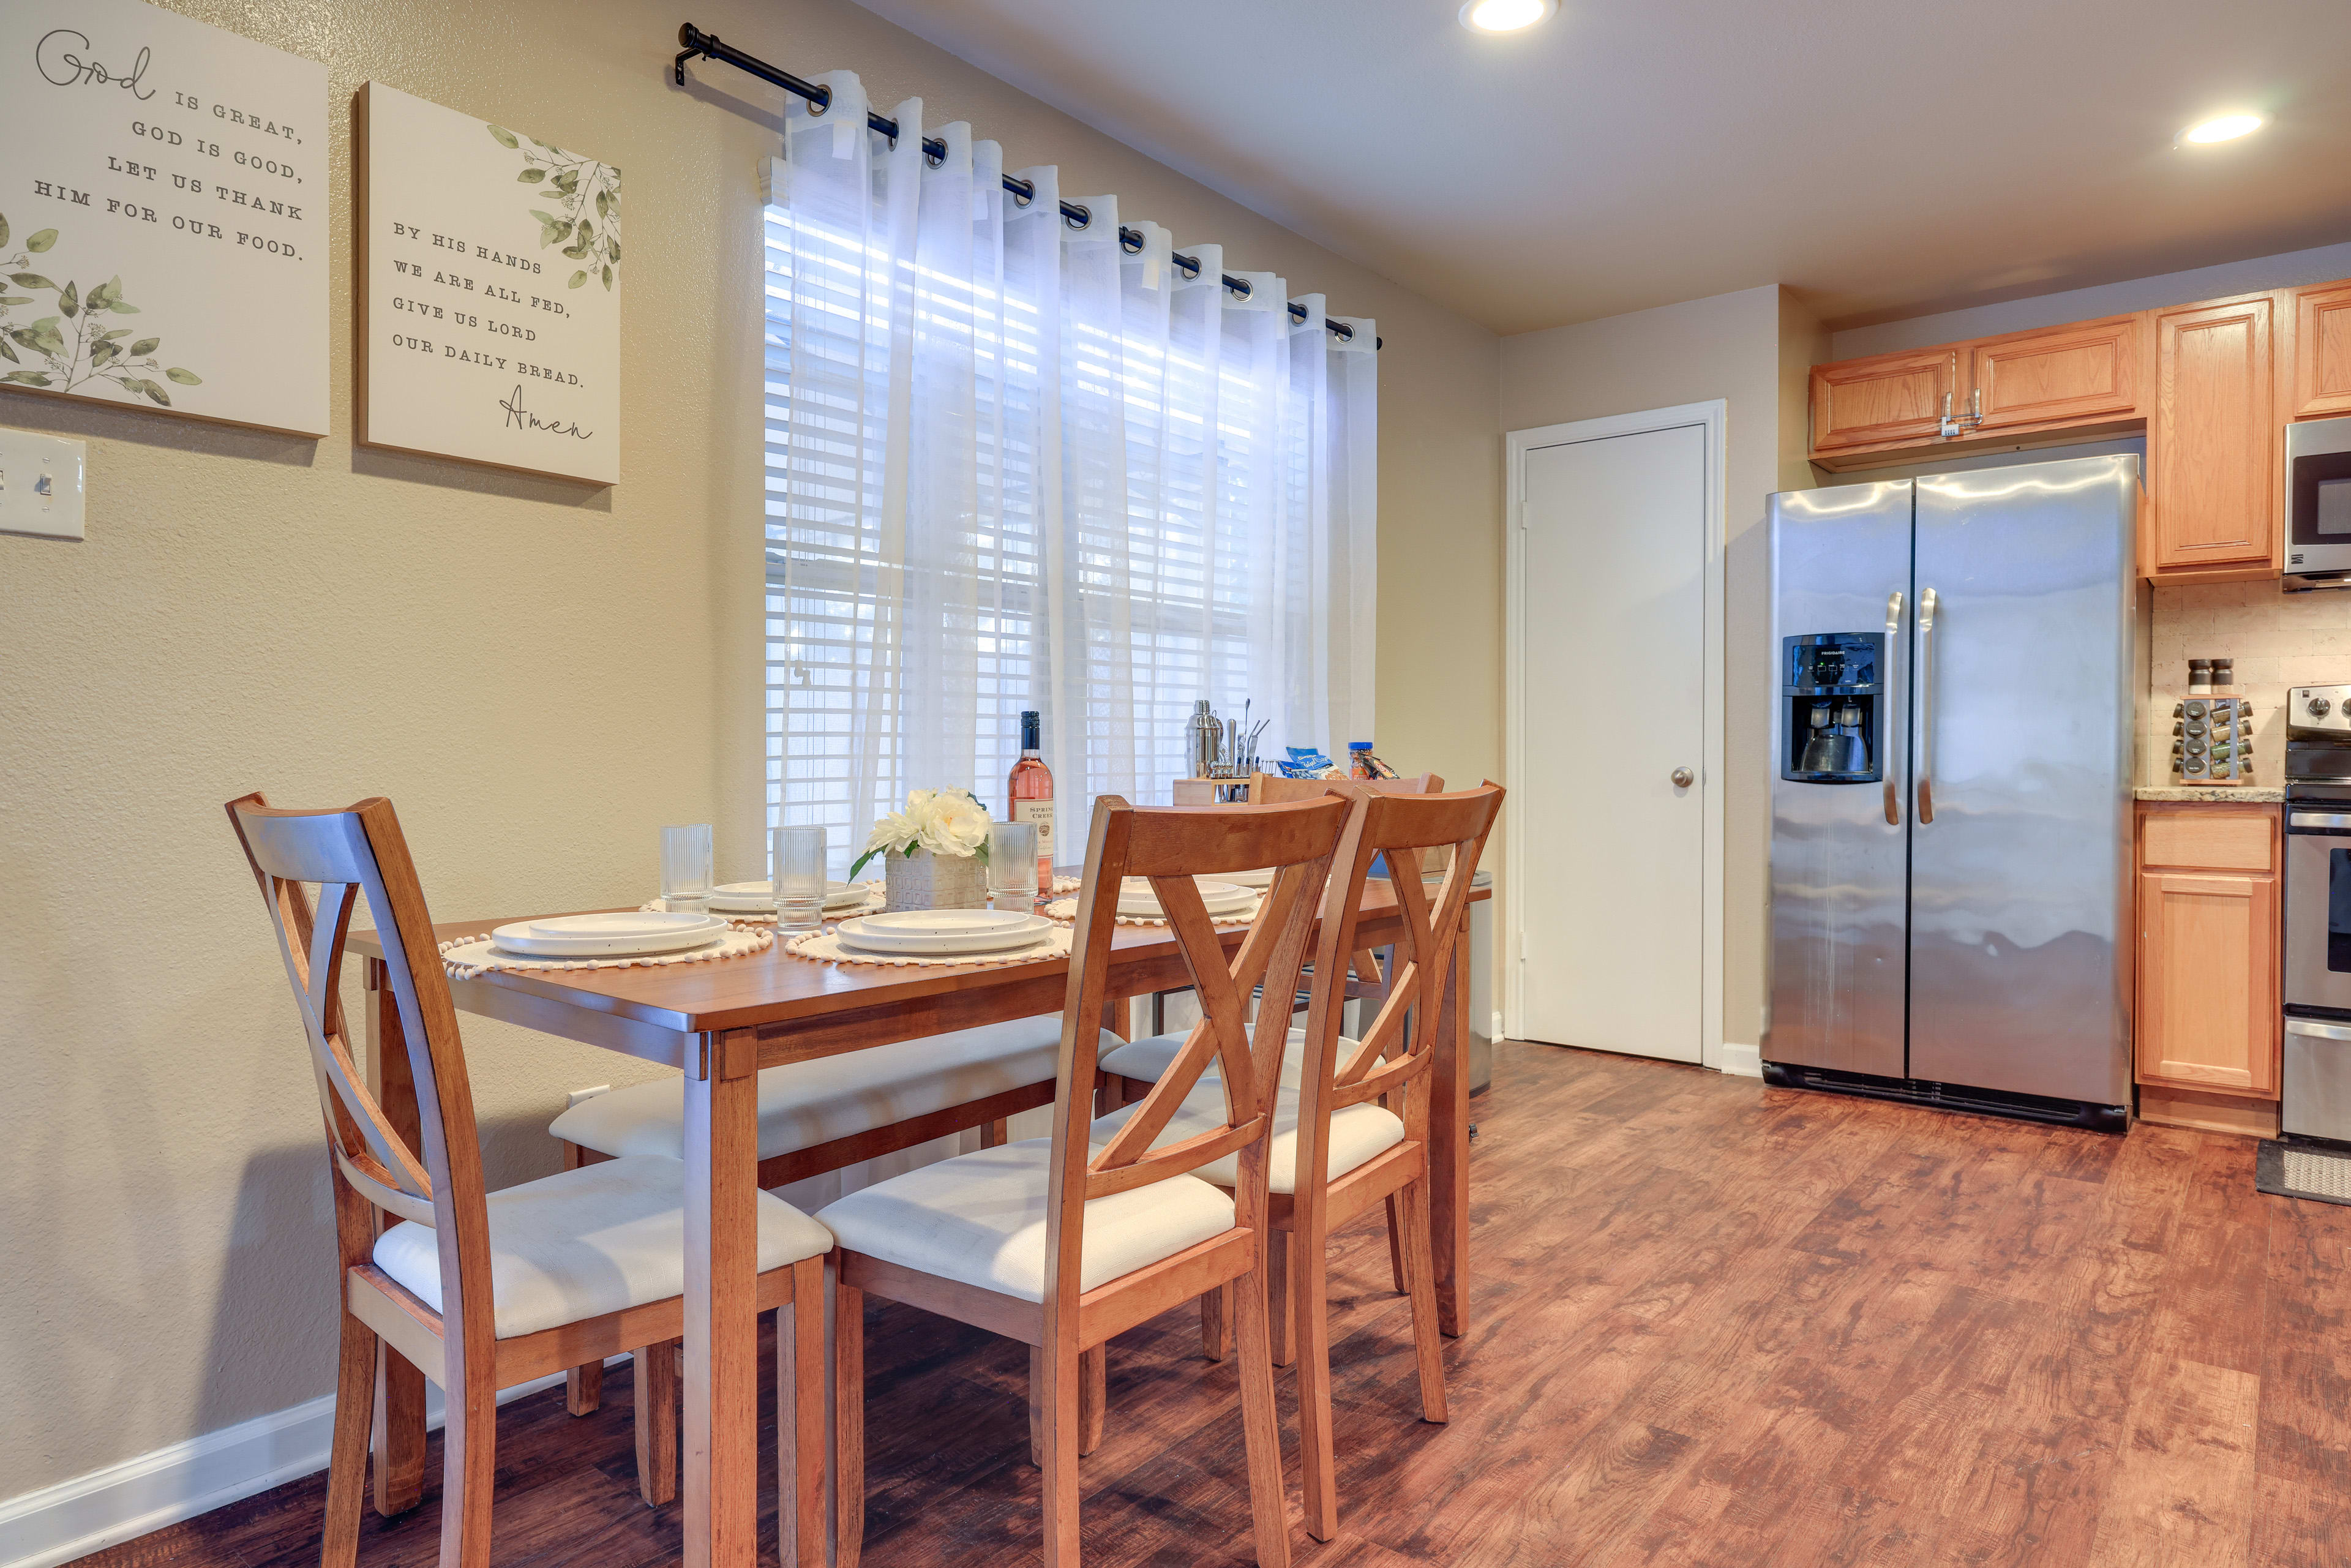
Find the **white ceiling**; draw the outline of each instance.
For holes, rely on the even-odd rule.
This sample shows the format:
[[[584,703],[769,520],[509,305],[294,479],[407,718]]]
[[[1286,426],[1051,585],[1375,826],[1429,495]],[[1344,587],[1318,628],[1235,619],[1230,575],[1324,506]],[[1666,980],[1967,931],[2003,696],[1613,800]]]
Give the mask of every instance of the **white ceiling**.
[[[862,0],[870,9],[1255,210],[1490,327],[1510,333],[1774,282],[1790,284],[1839,327],[2351,239],[2351,0],[1565,0],[1553,20],[1516,37],[1473,36],[1455,21],[1458,0]],[[2238,143],[2175,153],[2170,141],[2183,123],[2241,104],[2273,113],[2271,128]]]

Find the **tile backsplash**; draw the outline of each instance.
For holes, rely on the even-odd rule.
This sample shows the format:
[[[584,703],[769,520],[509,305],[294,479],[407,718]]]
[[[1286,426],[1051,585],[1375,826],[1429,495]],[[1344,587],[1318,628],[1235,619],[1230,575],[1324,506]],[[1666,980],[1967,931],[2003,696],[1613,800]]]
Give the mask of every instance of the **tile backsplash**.
[[[2171,783],[2170,752],[2173,704],[2186,695],[2189,657],[2234,658],[2234,694],[2251,700],[2254,712],[2254,785],[2275,787],[2283,781],[2285,692],[2294,685],[2351,683],[2351,589],[2285,594],[2273,580],[2238,583],[2157,587],[2150,619],[2150,690],[2140,724],[2139,770],[2142,784]]]

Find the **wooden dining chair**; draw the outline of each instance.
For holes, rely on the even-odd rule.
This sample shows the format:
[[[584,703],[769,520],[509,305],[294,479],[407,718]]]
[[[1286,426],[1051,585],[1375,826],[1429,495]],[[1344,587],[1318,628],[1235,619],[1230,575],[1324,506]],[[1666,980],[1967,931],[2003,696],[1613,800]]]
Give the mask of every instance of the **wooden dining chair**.
[[[324,1568],[349,1568],[355,1562],[381,1342],[446,1392],[440,1562],[444,1568],[483,1568],[489,1562],[497,1390],[625,1351],[638,1352],[640,1484],[650,1499],[675,1476],[677,1411],[644,1375],[684,1329],[684,1168],[680,1161],[640,1155],[486,1192],[466,1066],[453,1003],[418,879],[391,803],[378,797],[338,811],[278,811],[256,793],[228,802],[227,811],[269,910],[303,1027],[324,1115],[336,1218],[340,1343],[322,1555]],[[777,1311],[781,1554],[785,1563],[823,1564],[823,1264],[832,1239],[815,1220],[761,1192],[758,1217],[758,1309]],[[379,930],[386,979],[418,1101],[421,1150],[402,1138],[369,1088],[346,1033],[338,984],[355,905],[362,894]]]
[[[1420,877],[1391,878],[1403,924],[1387,997],[1358,1040],[1339,1033],[1340,987],[1315,986],[1311,992],[1301,1074],[1280,1081],[1269,1136],[1269,1290],[1271,1316],[1292,1322],[1298,1348],[1302,1488],[1309,1533],[1328,1541],[1336,1529],[1327,1304],[1327,1240],[1331,1230],[1384,1201],[1401,1229],[1400,1262],[1408,1293],[1425,1419],[1446,1420],[1427,1182],[1435,1029],[1405,1030],[1406,1014],[1432,1017],[1454,956],[1477,864],[1505,792],[1489,782],[1476,790],[1431,795],[1356,789],[1357,811],[1335,860],[1323,905],[1314,962],[1319,972],[1335,973],[1354,942],[1364,896],[1375,862],[1417,866],[1424,851],[1449,851],[1449,865],[1433,900]],[[1157,1136],[1160,1142],[1191,1136],[1217,1114],[1215,1091],[1196,1087]],[[1131,1113],[1120,1110],[1096,1123],[1098,1140],[1120,1129]],[[1223,1162],[1199,1170],[1210,1182],[1231,1183],[1238,1174]]]
[[[818,1213],[839,1239],[836,1309],[838,1563],[856,1563],[863,1532],[863,1297],[869,1291],[1029,1343],[1042,1416],[1044,1559],[1050,1568],[1077,1568],[1081,1354],[1175,1305],[1236,1282],[1242,1424],[1259,1563],[1281,1568],[1289,1562],[1283,1488],[1260,1270],[1267,1197],[1267,1085],[1278,1075],[1282,1041],[1270,1033],[1253,1047],[1245,1020],[1247,999],[1260,983],[1275,995],[1293,991],[1350,802],[1342,798],[1267,807],[1142,809],[1102,796],[1093,815],[1066,989],[1052,1134],[926,1166],[846,1197]],[[1204,1010],[1168,1071],[1101,1145],[1091,1142],[1101,1018],[1107,999],[1118,894],[1126,877],[1149,877],[1200,997]],[[1228,956],[1194,879],[1268,866],[1276,873],[1237,956]],[[1193,1134],[1165,1147],[1152,1145],[1215,1061],[1217,1109]],[[1224,1189],[1194,1173],[1217,1160],[1236,1167]]]
[[[1115,1046],[1107,1043],[1100,1064],[1104,1076],[1102,1108],[1106,1112],[1136,1100],[1164,1071],[1184,1037],[1158,1031]],[[1442,791],[1445,781],[1432,772],[1389,780],[1296,779],[1261,773],[1252,774],[1249,786],[1249,802],[1260,804],[1315,799],[1336,787],[1374,794],[1424,794]],[[1383,1002],[1390,991],[1387,974],[1377,949],[1364,949],[1350,955],[1345,993],[1347,1001]],[[1203,1299],[1203,1343],[1209,1358],[1221,1360],[1228,1349],[1229,1320],[1221,1299]],[[1295,1347],[1288,1310],[1277,1300],[1271,1331],[1276,1365],[1287,1366],[1293,1361]],[[1399,1218],[1393,1201],[1387,1205],[1392,1283],[1398,1295],[1405,1292]],[[1284,1060],[1284,1076],[1295,1082],[1303,1032],[1292,1031],[1292,1051]],[[1281,1239],[1275,1239],[1272,1267],[1276,1277],[1282,1275]],[[1303,995],[1297,999],[1297,1009],[1306,1006]]]

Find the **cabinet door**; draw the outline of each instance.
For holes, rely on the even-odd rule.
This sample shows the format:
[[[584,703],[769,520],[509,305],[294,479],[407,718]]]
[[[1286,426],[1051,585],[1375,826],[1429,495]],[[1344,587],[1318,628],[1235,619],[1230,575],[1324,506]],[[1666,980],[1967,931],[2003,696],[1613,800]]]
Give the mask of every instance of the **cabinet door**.
[[[2279,423],[2274,418],[2273,297],[2263,295],[2154,312],[2158,389],[2149,430],[2154,535],[2150,563],[2154,575],[2208,568],[2278,570],[2280,533],[2276,515],[2282,468]]]
[[[2142,319],[2135,314],[1985,340],[1967,345],[1969,412],[1982,416],[1974,428],[1984,432],[2029,426],[2048,427],[2130,419],[2140,413],[2138,361]]]
[[[1938,437],[1940,418],[1955,391],[1956,355],[1949,347],[1890,354],[1816,366],[1811,371],[1813,448],[1817,455],[1877,445],[1913,445],[1933,442]]]
[[[2280,1009],[2274,988],[2278,883],[2274,877],[2153,872],[2140,875],[2137,1060],[2139,1080],[2189,1088],[2274,1097]]]
[[[2351,281],[2302,288],[2294,294],[2295,308],[2292,418],[2351,413]]]

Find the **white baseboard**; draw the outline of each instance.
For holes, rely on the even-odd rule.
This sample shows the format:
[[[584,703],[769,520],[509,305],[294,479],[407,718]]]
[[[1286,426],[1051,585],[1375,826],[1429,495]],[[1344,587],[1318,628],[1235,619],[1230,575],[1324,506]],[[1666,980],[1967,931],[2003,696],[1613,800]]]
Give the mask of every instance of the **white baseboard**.
[[[1725,1073],[1760,1079],[1762,1075],[1759,1046],[1755,1044],[1727,1041],[1723,1042],[1720,1070]]]
[[[1491,1012],[1489,1030],[1487,1038],[1490,1040],[1498,1040],[1508,1038],[1503,1026],[1503,1013],[1499,1008]]]
[[[0,1568],[50,1568],[325,1469],[329,1456],[334,1403],[331,1395],[162,1448],[51,1487],[0,1501]],[[562,1383],[560,1373],[500,1392],[501,1405]],[[427,1427],[439,1427],[444,1417],[441,1389],[427,1383]]]

